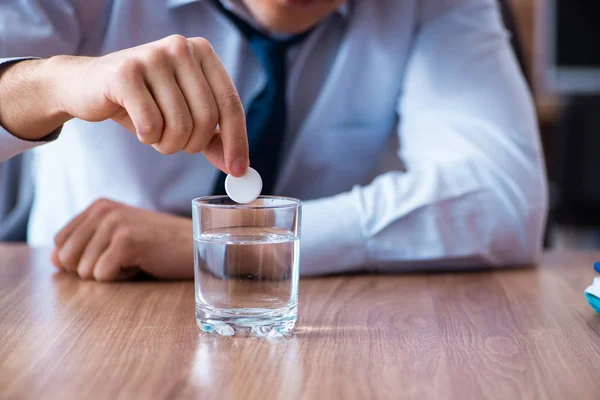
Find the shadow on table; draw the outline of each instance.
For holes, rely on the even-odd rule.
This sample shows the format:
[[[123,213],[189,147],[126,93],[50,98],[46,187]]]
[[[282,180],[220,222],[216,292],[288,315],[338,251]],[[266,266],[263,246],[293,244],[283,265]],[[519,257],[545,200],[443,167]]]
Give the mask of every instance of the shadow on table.
[[[492,273],[499,273],[530,272],[537,269],[538,265],[521,265],[519,266],[497,267],[454,267],[450,268],[430,267],[422,269],[415,269],[396,271],[358,271],[341,274],[330,274],[324,275],[303,277],[302,279],[309,281],[319,279],[346,277],[364,277],[387,276],[397,277],[423,275],[421,276],[452,275],[482,275]]]
[[[150,283],[155,284],[166,284],[186,282],[193,282],[193,278],[187,279],[170,279],[168,280],[156,278],[140,270],[134,277],[113,282],[99,283],[100,284],[112,285],[127,284],[146,284]],[[81,281],[90,281],[97,282],[93,280],[82,280],[75,274],[70,273],[63,270],[57,270],[52,274],[52,280],[55,282],[61,282],[67,279],[73,279]]]

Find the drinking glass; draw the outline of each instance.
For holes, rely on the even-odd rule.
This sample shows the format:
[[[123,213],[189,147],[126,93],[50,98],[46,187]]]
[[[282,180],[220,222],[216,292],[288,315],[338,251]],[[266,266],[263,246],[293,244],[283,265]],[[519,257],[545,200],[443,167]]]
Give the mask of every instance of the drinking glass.
[[[262,196],[250,204],[237,204],[226,196],[199,197],[192,201],[193,215],[194,260],[196,313],[197,324],[202,331],[227,336],[249,334],[255,336],[280,336],[291,332],[297,320],[301,203],[298,199],[269,196]]]

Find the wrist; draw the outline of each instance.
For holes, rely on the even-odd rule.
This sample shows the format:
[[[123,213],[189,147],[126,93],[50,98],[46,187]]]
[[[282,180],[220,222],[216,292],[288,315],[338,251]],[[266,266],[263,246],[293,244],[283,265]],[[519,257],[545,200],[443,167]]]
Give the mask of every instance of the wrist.
[[[40,80],[43,82],[48,95],[47,101],[49,117],[55,120],[59,121],[63,124],[73,118],[66,110],[63,99],[67,91],[67,80],[64,78],[70,75],[68,71],[73,57],[69,56],[55,56],[44,60],[40,63],[39,70]]]
[[[0,86],[0,101],[4,106],[0,115],[0,124],[15,136],[21,139],[33,141],[40,140],[55,130],[71,118],[55,100],[56,85],[53,76],[51,63],[46,58],[20,61],[7,67],[2,71]]]

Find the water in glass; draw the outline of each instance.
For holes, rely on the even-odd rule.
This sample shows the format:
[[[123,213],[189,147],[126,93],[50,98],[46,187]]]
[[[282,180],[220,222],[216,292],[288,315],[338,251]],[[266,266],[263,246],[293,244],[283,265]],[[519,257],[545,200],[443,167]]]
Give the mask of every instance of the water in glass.
[[[200,328],[206,332],[213,332],[228,336],[238,333],[249,333],[255,336],[276,336],[290,332],[297,321],[297,300],[299,249],[299,237],[291,231],[279,228],[259,227],[228,227],[204,231],[194,238],[195,247],[196,318]]]

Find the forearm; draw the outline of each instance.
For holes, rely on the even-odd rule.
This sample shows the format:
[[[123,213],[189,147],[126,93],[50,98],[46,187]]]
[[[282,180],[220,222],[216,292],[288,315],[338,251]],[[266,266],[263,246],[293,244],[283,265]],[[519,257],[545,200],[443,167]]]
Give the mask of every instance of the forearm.
[[[539,255],[545,220],[545,188],[542,172],[522,170],[521,176],[510,176],[481,158],[474,157],[452,162],[435,162],[407,172],[388,172],[366,187],[357,187],[351,192],[330,198],[306,202],[303,212],[301,274],[308,275],[347,272],[365,270],[375,272],[410,271],[427,269],[466,268],[495,265],[520,265],[534,262]]]
[[[356,192],[348,192],[331,197],[303,202],[301,227],[302,237],[301,242],[300,273],[304,276],[350,272],[355,272],[365,268],[367,263],[366,256],[368,241],[363,234],[360,218],[360,210],[357,206]]]
[[[70,115],[63,111],[57,96],[58,90],[56,77],[60,70],[61,65],[60,57],[56,58],[28,60],[16,62],[0,68],[0,125],[9,132],[20,139],[35,141],[43,138],[71,119]]]

